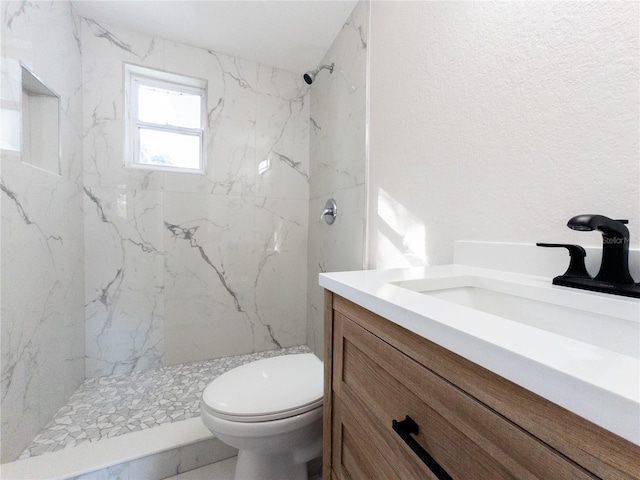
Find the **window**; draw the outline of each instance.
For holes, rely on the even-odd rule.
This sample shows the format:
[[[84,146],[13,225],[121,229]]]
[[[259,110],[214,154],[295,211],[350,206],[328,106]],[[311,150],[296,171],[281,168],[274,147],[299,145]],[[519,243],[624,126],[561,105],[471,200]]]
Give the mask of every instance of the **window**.
[[[206,89],[206,80],[198,79],[133,65],[125,64],[125,167],[198,173],[205,173],[206,161],[205,149]]]

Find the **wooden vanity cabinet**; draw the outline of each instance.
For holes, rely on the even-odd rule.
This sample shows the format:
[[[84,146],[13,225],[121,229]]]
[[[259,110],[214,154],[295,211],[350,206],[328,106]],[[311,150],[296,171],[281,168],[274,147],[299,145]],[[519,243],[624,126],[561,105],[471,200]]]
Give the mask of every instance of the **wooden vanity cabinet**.
[[[390,479],[518,479],[640,479],[640,447],[633,444],[461,357],[330,292],[325,292],[325,373],[323,474],[325,480]]]

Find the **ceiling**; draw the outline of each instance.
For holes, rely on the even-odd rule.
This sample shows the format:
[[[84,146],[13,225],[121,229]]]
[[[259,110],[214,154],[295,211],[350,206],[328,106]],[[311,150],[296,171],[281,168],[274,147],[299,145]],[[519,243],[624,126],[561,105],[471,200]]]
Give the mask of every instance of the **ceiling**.
[[[247,0],[82,0],[73,2],[77,13],[103,24],[117,25],[148,34],[277,67],[301,74],[316,67],[323,57],[355,6],[357,0],[297,0],[293,1]]]

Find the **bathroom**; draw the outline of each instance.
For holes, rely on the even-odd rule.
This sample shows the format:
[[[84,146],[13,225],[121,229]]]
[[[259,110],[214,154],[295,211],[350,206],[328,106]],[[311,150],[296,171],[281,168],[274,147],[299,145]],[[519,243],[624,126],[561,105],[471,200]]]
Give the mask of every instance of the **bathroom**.
[[[574,214],[589,212],[630,219],[631,250],[638,251],[640,207],[637,3],[363,2],[336,5],[344,14],[325,52],[303,69],[279,68],[211,48],[146,33],[140,28],[83,18],[80,5],[58,2],[2,3],[2,124],[18,112],[20,61],[60,97],[60,173],[56,176],[22,163],[15,139],[2,147],[2,258],[2,463],[14,461],[84,380],[304,345],[322,356],[322,291],[316,280],[319,272],[452,264],[455,241],[531,244],[540,241],[564,241],[598,249],[601,237],[563,227]],[[206,176],[129,170],[122,168],[122,62],[208,79],[213,140],[208,147],[210,167]],[[339,213],[333,226],[317,221],[328,198],[336,198]],[[304,72],[335,61],[335,72],[320,71],[311,88],[301,79]],[[637,255],[632,257],[632,275],[640,277]],[[259,174],[259,163],[268,160],[269,171]]]

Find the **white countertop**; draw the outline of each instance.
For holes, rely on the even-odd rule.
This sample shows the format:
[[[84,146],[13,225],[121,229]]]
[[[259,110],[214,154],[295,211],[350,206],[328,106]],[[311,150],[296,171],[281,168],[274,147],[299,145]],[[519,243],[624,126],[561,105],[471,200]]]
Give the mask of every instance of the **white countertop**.
[[[599,310],[609,314],[614,313],[627,321],[640,324],[640,300],[555,286],[546,278],[457,265],[446,265],[433,267],[329,273],[319,274],[321,286],[549,400],[640,446],[640,359],[497,316],[475,310],[395,285],[390,282],[458,276],[480,276],[514,284],[514,291],[533,287],[547,289],[544,293],[578,302],[585,311]],[[638,347],[640,351],[640,328],[638,328]]]

